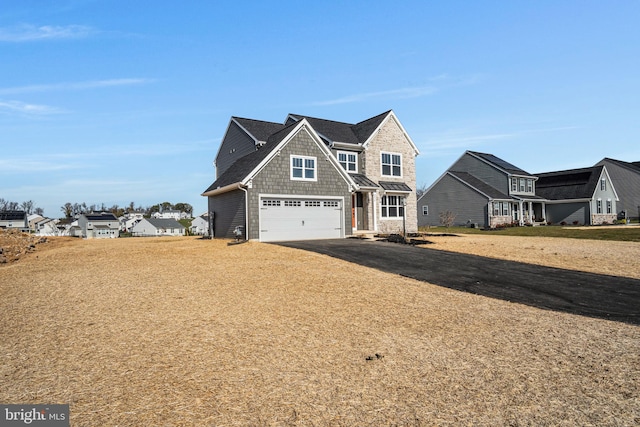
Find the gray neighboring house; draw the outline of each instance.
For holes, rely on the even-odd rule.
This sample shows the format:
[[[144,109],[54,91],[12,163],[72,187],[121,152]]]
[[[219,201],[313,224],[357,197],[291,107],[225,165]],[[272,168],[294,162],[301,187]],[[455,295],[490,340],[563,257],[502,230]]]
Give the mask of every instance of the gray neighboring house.
[[[208,206],[215,237],[233,238],[236,228],[248,240],[271,241],[339,238],[361,233],[417,231],[415,184],[415,158],[419,151],[391,110],[356,124],[345,123],[292,114],[287,117],[284,124],[232,117],[215,160],[216,180],[201,194],[208,198]]]
[[[603,165],[592,167],[535,174],[538,178],[536,186],[536,193],[546,199],[546,216],[549,222],[557,224],[595,225],[606,224],[613,224],[617,218],[617,205],[618,197],[612,180],[608,173],[607,168]]]
[[[596,164],[597,166],[602,165],[606,166],[608,172],[611,179],[615,186],[619,200],[617,204],[617,210],[620,218],[624,218],[624,213],[630,219],[640,219],[640,161],[636,162],[627,162],[609,158],[605,158]]]
[[[77,226],[70,228],[70,234],[74,236],[91,239],[108,238],[115,238],[119,237],[120,225],[119,220],[111,212],[101,212],[97,213],[82,214],[78,217]]]
[[[144,218],[132,227],[131,231],[133,236],[140,237],[165,236],[181,236],[185,235],[185,227],[173,218]]]
[[[29,230],[28,216],[25,211],[11,210],[13,211],[0,211],[0,229],[6,229]]]
[[[492,228],[506,224],[533,225],[546,222],[545,211],[545,199],[535,194],[537,177],[491,154],[470,151],[466,151],[453,165],[428,188],[418,201],[418,226],[437,226],[442,224],[441,214],[449,212],[456,216],[452,225],[474,225],[485,228]]]

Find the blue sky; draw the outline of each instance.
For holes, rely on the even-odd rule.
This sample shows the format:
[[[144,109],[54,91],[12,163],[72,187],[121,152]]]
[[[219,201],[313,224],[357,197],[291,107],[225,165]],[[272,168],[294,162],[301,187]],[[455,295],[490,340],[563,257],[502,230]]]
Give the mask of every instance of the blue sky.
[[[402,1],[395,4],[380,1],[264,2],[68,0],[46,1],[6,0],[0,10],[0,198],[20,202],[32,200],[51,217],[60,217],[63,203],[149,206],[163,201],[191,203],[196,214],[206,212],[206,199],[199,195],[215,180],[212,163],[231,116],[282,122],[289,112],[354,123],[392,108],[422,153],[417,159],[417,184],[430,186],[466,149],[491,153],[531,173],[590,166],[605,157],[640,162],[640,1]]]

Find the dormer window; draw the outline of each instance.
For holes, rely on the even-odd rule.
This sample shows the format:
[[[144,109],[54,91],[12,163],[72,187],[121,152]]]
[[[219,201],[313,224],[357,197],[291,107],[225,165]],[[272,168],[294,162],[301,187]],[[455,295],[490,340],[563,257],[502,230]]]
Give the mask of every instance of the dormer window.
[[[381,152],[381,175],[383,176],[402,177],[402,163],[401,154],[393,153]]]
[[[338,161],[347,172],[352,172],[356,173],[358,171],[357,166],[357,153],[342,151],[338,151],[337,154]]]

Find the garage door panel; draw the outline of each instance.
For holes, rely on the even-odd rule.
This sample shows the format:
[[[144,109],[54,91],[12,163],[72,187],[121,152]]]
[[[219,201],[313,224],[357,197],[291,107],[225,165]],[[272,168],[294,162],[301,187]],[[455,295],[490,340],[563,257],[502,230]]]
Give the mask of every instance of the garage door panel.
[[[260,214],[260,241],[300,240],[311,239],[338,238],[342,237],[342,223],[343,219],[342,202],[337,200],[317,199],[296,200],[286,199],[262,199]]]

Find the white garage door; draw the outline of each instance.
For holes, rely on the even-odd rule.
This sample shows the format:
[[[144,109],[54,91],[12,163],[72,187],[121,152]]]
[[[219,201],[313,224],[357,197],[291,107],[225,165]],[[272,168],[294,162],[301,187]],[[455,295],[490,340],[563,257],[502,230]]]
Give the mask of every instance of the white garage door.
[[[342,200],[333,199],[313,198],[303,199],[262,197],[260,201],[260,241],[274,241],[320,239],[339,238],[343,237],[342,228],[343,219]]]

